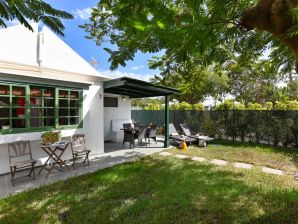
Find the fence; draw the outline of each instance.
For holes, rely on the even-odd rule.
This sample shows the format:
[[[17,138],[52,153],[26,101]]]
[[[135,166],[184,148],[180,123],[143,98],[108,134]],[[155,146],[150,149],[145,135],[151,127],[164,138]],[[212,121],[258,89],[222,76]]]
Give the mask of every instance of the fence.
[[[181,128],[179,124],[186,123],[192,128],[194,132],[205,134],[220,139],[228,139],[236,141],[263,143],[274,145],[278,145],[298,147],[298,111],[278,111],[274,110],[270,111],[253,111],[232,110],[228,111],[170,111],[170,123],[173,123],[178,130]],[[164,123],[164,111],[156,111],[134,110],[132,112],[132,119],[143,124],[153,123],[163,127]]]

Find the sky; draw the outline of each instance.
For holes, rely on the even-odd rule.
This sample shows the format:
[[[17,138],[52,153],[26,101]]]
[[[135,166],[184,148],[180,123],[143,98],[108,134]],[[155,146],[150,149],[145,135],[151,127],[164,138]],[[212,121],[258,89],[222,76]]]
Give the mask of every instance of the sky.
[[[105,47],[112,47],[108,44],[101,46],[97,46],[93,40],[86,39],[85,37],[87,34],[83,29],[79,28],[79,26],[89,21],[90,14],[91,12],[91,8],[96,6],[99,1],[100,0],[43,0],[50,4],[55,8],[66,11],[74,15],[75,18],[72,20],[64,20],[63,22],[65,26],[64,37],[59,37],[64,41],[88,62],[94,59],[99,62],[98,70],[105,75],[115,78],[122,76],[127,76],[147,81],[151,76],[152,78],[154,74],[158,74],[159,70],[149,70],[147,61],[154,55],[152,54],[147,54],[137,53],[133,61],[128,61],[125,67],[118,67],[118,69],[114,71],[109,71],[110,63],[108,62],[109,54],[102,49]]]

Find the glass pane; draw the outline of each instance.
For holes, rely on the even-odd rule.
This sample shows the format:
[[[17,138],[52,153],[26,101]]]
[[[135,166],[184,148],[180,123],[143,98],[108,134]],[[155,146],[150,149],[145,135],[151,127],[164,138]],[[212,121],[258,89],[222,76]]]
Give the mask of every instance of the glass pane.
[[[59,116],[68,116],[68,109],[59,109]]]
[[[4,85],[0,85],[0,95],[9,95],[10,93],[10,86]]]
[[[54,88],[46,88],[44,91],[44,97],[54,97],[54,91],[55,93]]]
[[[74,125],[79,124],[79,117],[71,117],[70,120],[70,125]]]
[[[66,118],[59,118],[59,125],[68,125],[68,118],[64,117]]]
[[[5,130],[9,129],[10,128],[9,123],[9,119],[0,119],[0,129]]]
[[[30,127],[41,127],[42,125],[42,119],[40,118],[30,118]]]
[[[59,100],[59,107],[68,107],[68,100]]]
[[[53,118],[45,118],[44,121],[44,126],[55,126],[55,119]]]
[[[9,106],[9,97],[0,97],[0,106]]]
[[[30,106],[33,107],[37,107],[42,106],[42,99],[40,98],[30,98]]]
[[[54,107],[55,105],[55,100],[53,99],[45,99],[44,102],[44,106],[47,107]]]
[[[12,100],[12,106],[18,106],[25,107],[26,101],[26,99],[22,97],[23,98],[19,98],[13,97]]]
[[[44,116],[49,116],[50,117],[54,116],[54,109],[52,109],[44,108]]]
[[[13,119],[12,122],[12,128],[25,128],[25,119]]]
[[[12,111],[12,117],[17,118],[25,118],[25,108],[13,108]]]
[[[79,109],[70,109],[70,116],[79,116]]]
[[[68,98],[69,95],[67,90],[59,90],[59,98]]]
[[[42,95],[42,89],[39,87],[30,86],[30,96],[33,97],[41,97]]]
[[[71,91],[70,94],[70,99],[79,99],[79,93],[76,91]]]
[[[25,87],[13,86],[12,89],[12,95],[17,96],[25,96]]]
[[[0,108],[0,118],[9,118],[9,108]]]
[[[70,107],[79,107],[79,101],[77,100],[71,100],[70,103]]]
[[[33,117],[41,117],[42,115],[42,108],[31,108],[30,111],[30,115],[31,119]]]

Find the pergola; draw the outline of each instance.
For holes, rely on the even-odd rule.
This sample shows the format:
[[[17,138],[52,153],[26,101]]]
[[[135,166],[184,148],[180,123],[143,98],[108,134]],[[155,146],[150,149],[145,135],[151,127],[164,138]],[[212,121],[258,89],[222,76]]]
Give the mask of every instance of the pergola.
[[[165,96],[165,137],[164,146],[166,149],[169,145],[169,96],[176,94],[180,94],[180,91],[176,90],[177,89],[161,86],[155,85],[155,84],[131,78],[126,77],[122,77],[117,79],[106,81],[104,85],[104,92],[107,93],[122,95],[127,96],[131,98],[141,98],[152,97]]]

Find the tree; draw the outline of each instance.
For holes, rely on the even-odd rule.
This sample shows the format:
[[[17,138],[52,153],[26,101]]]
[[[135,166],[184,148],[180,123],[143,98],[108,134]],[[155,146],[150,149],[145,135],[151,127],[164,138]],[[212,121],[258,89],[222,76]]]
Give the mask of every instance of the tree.
[[[88,32],[88,38],[94,39],[99,46],[106,41],[112,43],[114,48],[104,48],[110,55],[111,69],[115,69],[120,65],[125,66],[127,60],[132,60],[138,51],[154,53],[164,51],[163,62],[168,66],[175,64],[182,67],[188,60],[198,65],[211,65],[215,62],[222,64],[231,59],[232,55],[239,55],[241,60],[256,59],[268,48],[272,49],[270,59],[280,66],[288,70],[293,68],[294,56],[298,61],[297,26],[298,12],[296,8],[298,4],[298,0],[253,0],[249,1],[245,0],[204,0],[193,1],[183,0],[154,0],[149,1],[129,0],[100,0],[97,7],[93,9],[91,22],[81,26]],[[258,28],[250,32],[246,31]]]
[[[33,20],[35,22],[41,21],[56,33],[63,36],[63,31],[65,28],[61,20],[62,19],[72,19],[73,17],[72,15],[64,11],[53,8],[51,5],[41,0],[0,0],[0,27],[7,27],[6,22],[7,21],[17,20],[23,25],[30,30],[33,31],[33,29],[29,23],[29,20]]]

